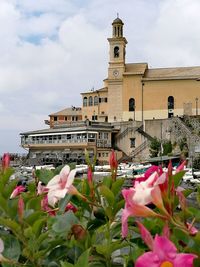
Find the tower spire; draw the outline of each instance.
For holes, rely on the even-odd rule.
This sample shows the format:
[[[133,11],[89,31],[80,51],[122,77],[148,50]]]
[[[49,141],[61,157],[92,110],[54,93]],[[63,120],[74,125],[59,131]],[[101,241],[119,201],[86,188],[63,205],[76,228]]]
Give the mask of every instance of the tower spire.
[[[117,13],[117,17],[113,22],[112,24],[113,28],[113,37],[123,37],[123,27],[124,23],[123,22],[119,17],[119,13]]]

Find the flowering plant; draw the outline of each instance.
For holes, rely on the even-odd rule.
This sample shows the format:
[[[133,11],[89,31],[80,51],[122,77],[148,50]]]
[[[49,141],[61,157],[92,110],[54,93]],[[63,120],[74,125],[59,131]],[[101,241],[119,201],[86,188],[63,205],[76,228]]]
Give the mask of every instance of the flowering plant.
[[[7,157],[0,172],[0,262],[3,267],[19,266],[40,267],[47,266],[74,267],[114,267],[119,266],[128,267],[132,266],[141,267],[145,266],[160,267],[180,267],[200,266],[200,235],[198,229],[200,218],[199,206],[200,202],[200,188],[196,187],[197,202],[190,208],[187,201],[188,196],[193,191],[180,187],[184,173],[183,169],[185,162],[178,167],[175,174],[172,174],[172,164],[168,165],[168,171],[164,172],[161,167],[152,166],[142,177],[133,179],[133,185],[129,188],[125,188],[125,178],[117,177],[118,164],[113,150],[110,158],[111,176],[103,178],[98,184],[94,178],[94,163],[88,163],[88,179],[76,178],[76,170],[66,166],[51,171],[45,170],[36,171],[34,175],[36,179],[28,182],[24,185],[19,185],[20,178],[10,179],[14,171],[9,166]]]

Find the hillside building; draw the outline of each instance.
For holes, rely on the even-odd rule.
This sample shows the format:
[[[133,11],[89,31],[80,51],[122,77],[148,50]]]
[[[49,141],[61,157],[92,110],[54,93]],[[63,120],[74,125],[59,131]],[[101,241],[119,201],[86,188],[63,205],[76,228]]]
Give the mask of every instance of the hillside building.
[[[85,140],[81,152],[86,148],[90,149],[90,134],[94,135],[92,152],[101,161],[107,161],[108,152],[112,147],[121,151],[120,156],[125,155],[133,157],[139,154],[141,158],[147,157],[148,153],[148,144],[152,137],[172,138],[175,120],[176,117],[192,116],[198,117],[200,110],[199,104],[200,96],[200,67],[154,68],[149,68],[147,63],[126,63],[126,51],[127,41],[123,34],[123,28],[124,24],[120,18],[116,18],[112,24],[112,37],[108,39],[110,51],[109,51],[108,74],[107,78],[103,82],[103,87],[99,89],[81,93],[82,99],[82,108],[66,109],[59,112],[49,115],[50,120],[46,122],[50,125],[50,129],[25,133],[21,133],[22,139],[22,146],[29,149],[30,153],[39,154],[45,150],[54,152],[54,148],[62,153],[67,149],[69,153],[73,153],[74,146],[80,148],[80,141],[74,145],[74,140]],[[71,136],[70,143],[63,140],[69,140],[67,135]],[[48,142],[44,143],[46,137],[49,136]],[[103,160],[101,155],[106,155]],[[52,140],[52,144],[50,146],[50,140]],[[150,125],[154,125],[153,129]],[[77,129],[77,122],[79,125]]]

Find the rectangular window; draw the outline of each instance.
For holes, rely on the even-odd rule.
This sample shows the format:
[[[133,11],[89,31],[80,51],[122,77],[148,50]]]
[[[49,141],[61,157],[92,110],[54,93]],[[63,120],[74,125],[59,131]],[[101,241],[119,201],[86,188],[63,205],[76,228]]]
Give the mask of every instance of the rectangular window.
[[[104,139],[108,139],[108,133],[104,133]]]
[[[135,147],[135,138],[130,138],[130,147],[133,148]]]
[[[57,119],[57,116],[52,117],[54,118],[54,121],[57,121],[58,117]]]

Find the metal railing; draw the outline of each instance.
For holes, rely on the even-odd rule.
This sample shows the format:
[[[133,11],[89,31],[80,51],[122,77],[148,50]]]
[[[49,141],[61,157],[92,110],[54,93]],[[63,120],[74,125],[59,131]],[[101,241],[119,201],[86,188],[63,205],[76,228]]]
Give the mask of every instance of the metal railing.
[[[137,147],[130,155],[130,157],[134,158],[135,157],[143,151],[149,146],[149,141],[147,140],[145,140],[142,144]]]

